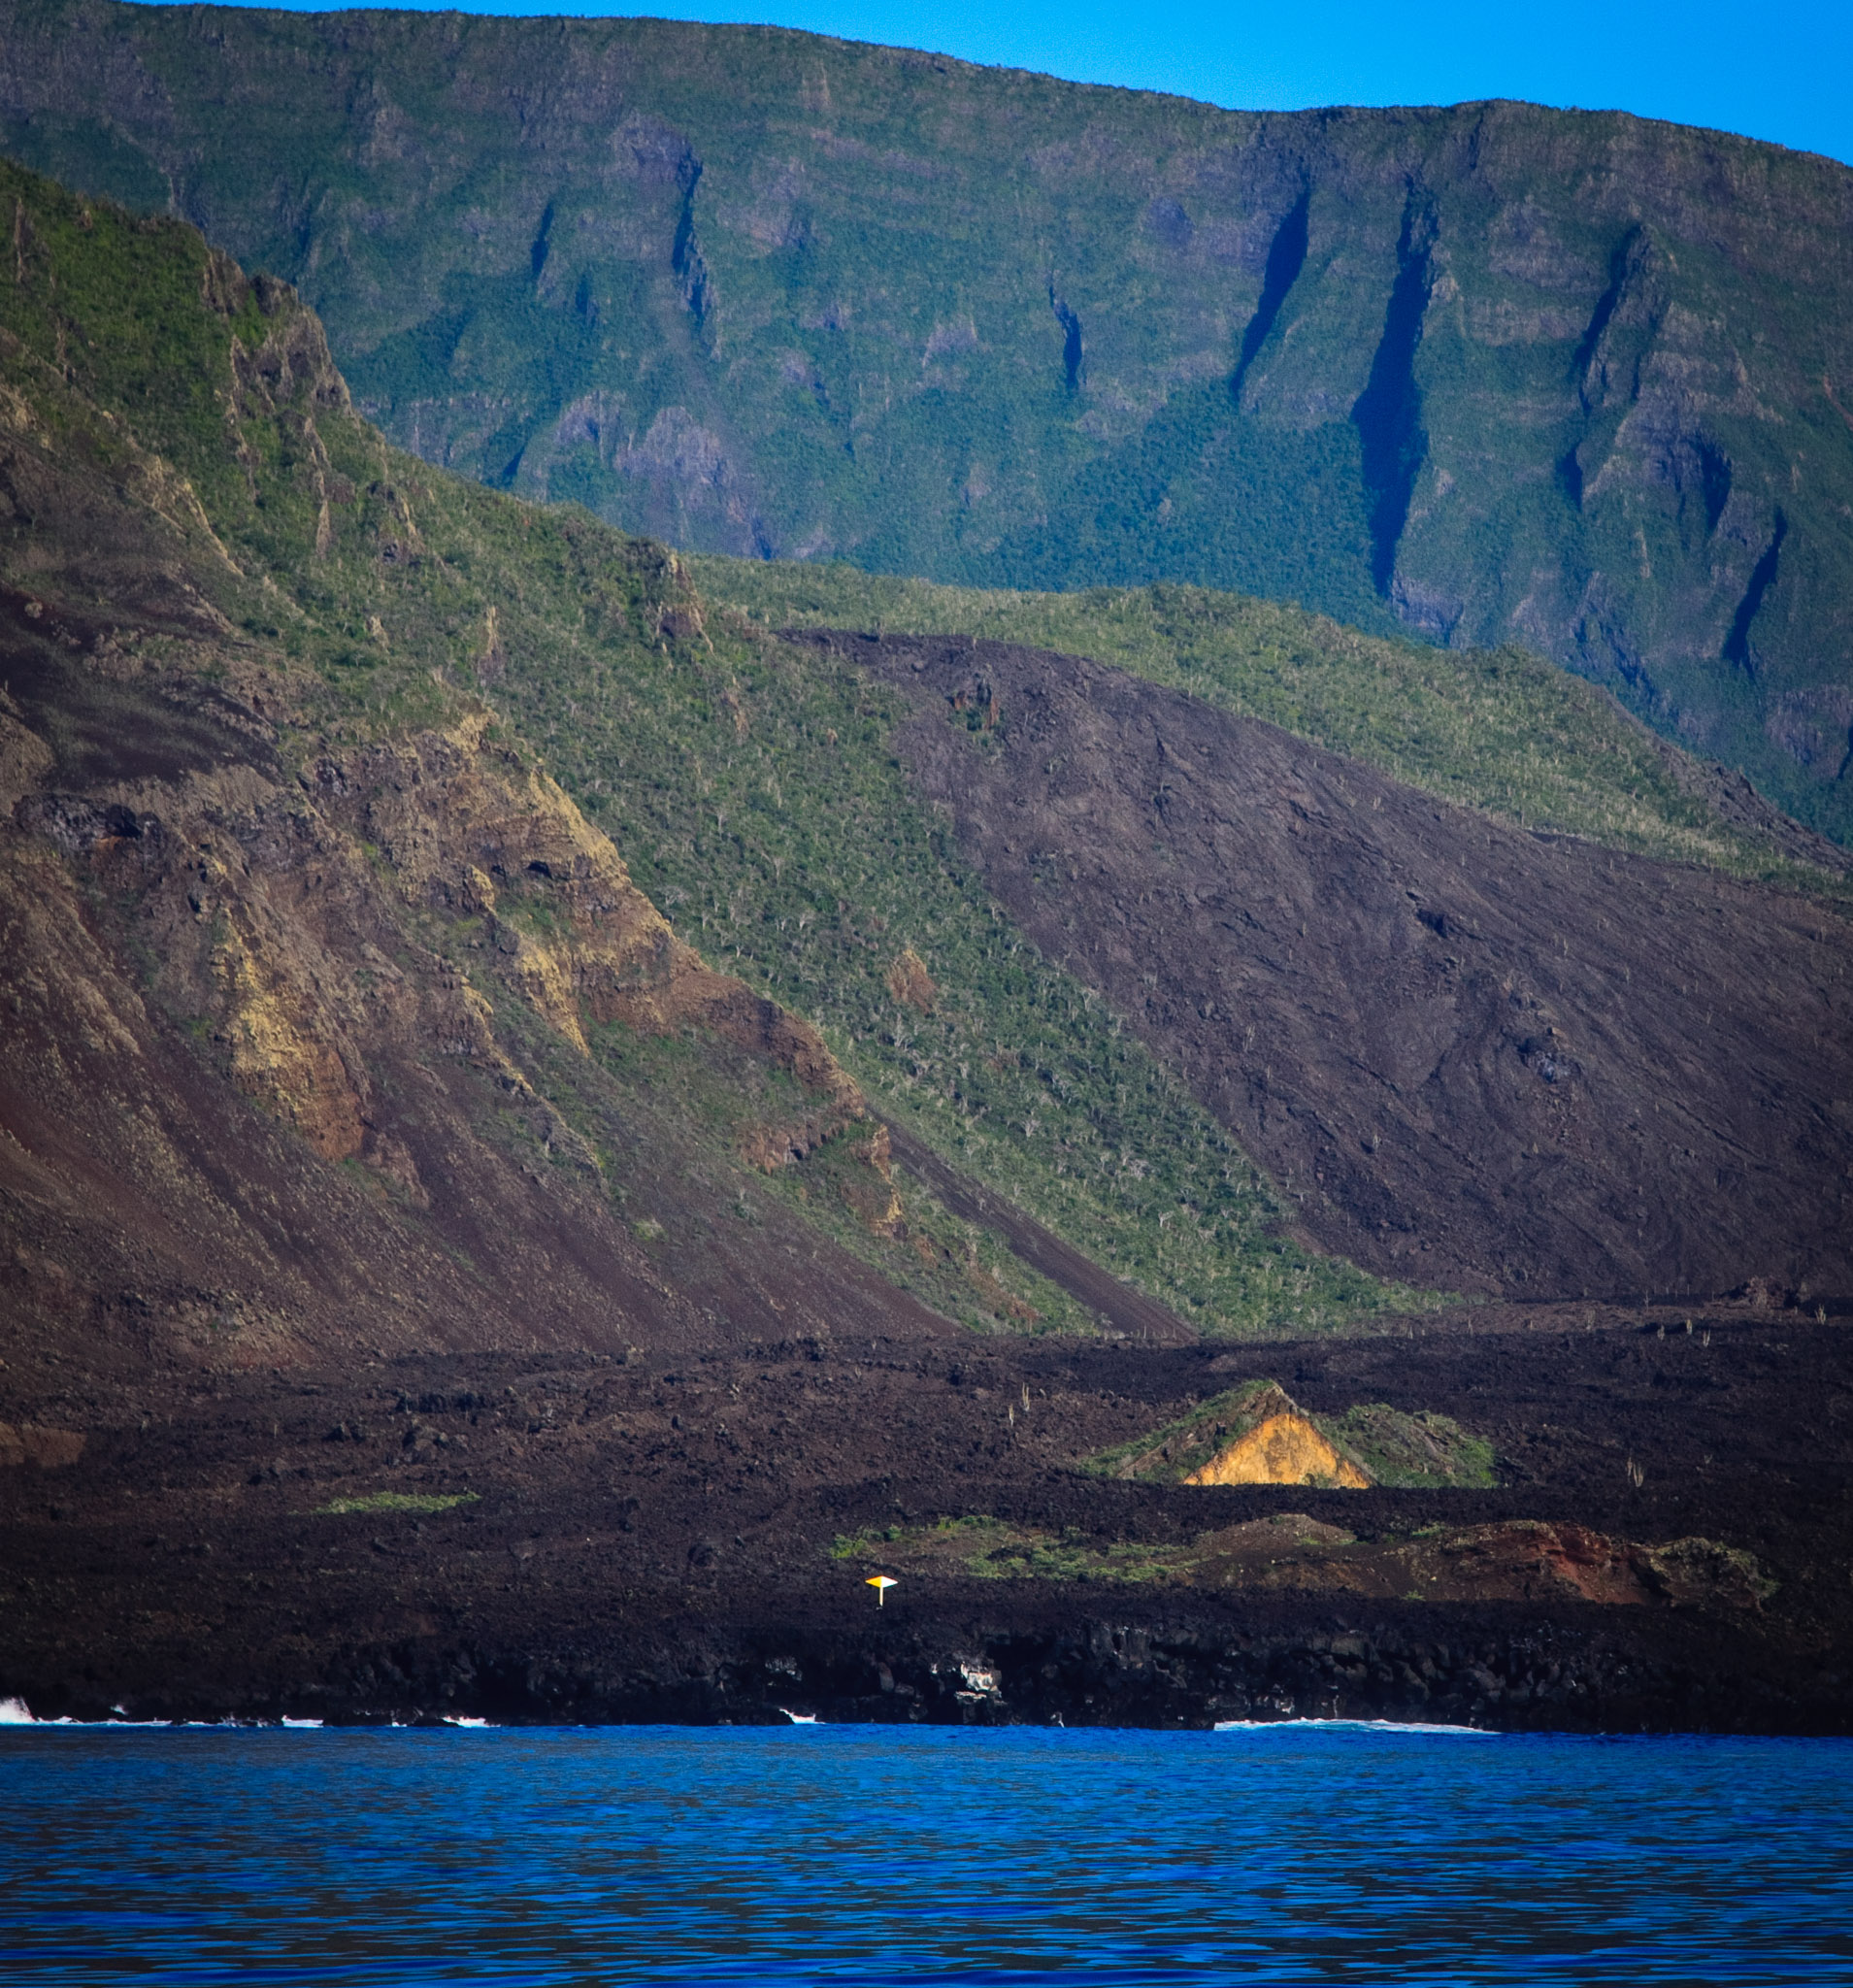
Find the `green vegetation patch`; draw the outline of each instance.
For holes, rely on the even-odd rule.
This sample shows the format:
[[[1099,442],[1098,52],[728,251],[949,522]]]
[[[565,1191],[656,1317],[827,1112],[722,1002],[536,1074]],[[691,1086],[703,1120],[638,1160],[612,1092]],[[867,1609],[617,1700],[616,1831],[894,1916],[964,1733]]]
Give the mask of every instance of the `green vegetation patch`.
[[[1212,1397],[1155,1432],[1113,1446],[1086,1460],[1081,1468],[1091,1474],[1178,1483],[1273,1414],[1302,1412],[1274,1380],[1256,1379]]]
[[[1644,1549],[1643,1556],[1649,1578],[1664,1597],[1677,1605],[1704,1605],[1707,1600],[1721,1599],[1738,1607],[1757,1608],[1777,1592],[1781,1584],[1766,1574],[1753,1553],[1697,1535]]]
[[[980,1333],[1092,1334],[1101,1322],[1072,1296],[1013,1254],[998,1235],[946,1209],[931,1191],[909,1176],[897,1181],[873,1164],[881,1127],[863,1122],[806,1157],[802,1164],[768,1176],[763,1190],[798,1208],[812,1224],[928,1307]]]
[[[494,692],[588,812],[612,835],[638,882],[707,957],[815,1022],[881,1116],[900,1122],[944,1157],[1210,1336],[1330,1328],[1383,1309],[1428,1309],[1437,1295],[1389,1284],[1278,1236],[1285,1211],[1270,1181],[1179,1082],[1077,978],[1050,962],[1014,928],[963,860],[947,822],[916,796],[888,746],[906,704],[840,659],[799,653],[711,613],[702,639],[654,647],[580,639],[562,601],[555,618],[534,626],[506,614],[507,676]],[[932,991],[910,990],[896,967],[910,953],[922,964]],[[597,527],[583,524],[581,555],[592,578]],[[922,1192],[904,1178],[903,1199],[911,1208]]]
[[[428,1515],[480,1502],[478,1494],[471,1492],[448,1494],[427,1493],[381,1492],[361,1496],[338,1498],[314,1509],[317,1515],[346,1515],[387,1512]]]
[[[986,1514],[941,1518],[936,1524],[870,1530],[837,1538],[829,1555],[861,1574],[880,1570],[908,1579],[1088,1581],[1369,1595],[1423,1603],[1531,1599],[1541,1574],[1565,1602],[1650,1605],[1754,1612],[1777,1589],[1750,1553],[1714,1541],[1690,1537],[1655,1546],[1616,1537],[1595,1541],[1605,1582],[1592,1594],[1576,1577],[1567,1551],[1566,1530],[1577,1535],[1576,1554],[1588,1554],[1591,1535],[1539,1519],[1374,1531],[1363,1536],[1302,1511],[1275,1511],[1178,1540],[1132,1542],[1010,1522]]]
[[[1497,1483],[1495,1451],[1490,1441],[1467,1432],[1449,1417],[1427,1411],[1406,1412],[1382,1404],[1353,1406],[1340,1417],[1314,1417],[1315,1425],[1341,1450],[1359,1464],[1376,1483],[1391,1488],[1493,1488]]]
[[[875,1567],[903,1566],[924,1574],[962,1574],[981,1579],[1030,1579],[1147,1583],[1178,1580],[1187,1576],[1187,1548],[1141,1542],[1095,1542],[1076,1528],[1052,1530],[1013,1525],[987,1514],[943,1519],[929,1527],[896,1527],[838,1537],[830,1550],[832,1558]]]

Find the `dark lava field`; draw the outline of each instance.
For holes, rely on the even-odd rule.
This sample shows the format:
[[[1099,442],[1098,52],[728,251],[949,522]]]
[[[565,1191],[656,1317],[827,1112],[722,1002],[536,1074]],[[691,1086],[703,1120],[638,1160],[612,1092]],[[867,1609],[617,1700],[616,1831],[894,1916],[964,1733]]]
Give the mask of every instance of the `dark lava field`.
[[[0,1673],[41,1715],[757,1721],[792,1712],[854,1718],[1172,1724],[1320,1713],[1585,1729],[1847,1730],[1853,1598],[1853,1368],[1847,1322],[1743,1305],[1634,1309],[1561,1304],[1388,1323],[1373,1337],[1237,1348],[976,1341],[958,1333],[755,1345],[680,1356],[513,1354],[356,1360],[351,1369],[150,1376],[60,1374],[55,1393],[25,1399],[8,1373],[13,1451],[41,1423],[85,1427],[80,1454],[0,1471],[10,1588],[0,1622]],[[1314,1412],[1373,1400],[1448,1415],[1496,1444],[1499,1489],[1354,1491],[1124,1483],[1077,1473],[1076,1462],[1245,1378],[1268,1375]],[[1638,1549],[1728,1538],[1738,1557],[1695,1587],[1670,1593]],[[899,1575],[879,1608],[868,1574]]]

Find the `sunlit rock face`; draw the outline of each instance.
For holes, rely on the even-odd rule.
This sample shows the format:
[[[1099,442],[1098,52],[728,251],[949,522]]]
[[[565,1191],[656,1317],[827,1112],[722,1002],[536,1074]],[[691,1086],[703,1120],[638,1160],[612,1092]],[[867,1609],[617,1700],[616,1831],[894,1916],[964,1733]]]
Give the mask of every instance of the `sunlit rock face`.
[[[1357,1466],[1342,1456],[1311,1423],[1296,1413],[1280,1412],[1270,1416],[1184,1478],[1185,1483],[1208,1485],[1254,1484],[1332,1484],[1344,1488],[1366,1489],[1371,1480]]]

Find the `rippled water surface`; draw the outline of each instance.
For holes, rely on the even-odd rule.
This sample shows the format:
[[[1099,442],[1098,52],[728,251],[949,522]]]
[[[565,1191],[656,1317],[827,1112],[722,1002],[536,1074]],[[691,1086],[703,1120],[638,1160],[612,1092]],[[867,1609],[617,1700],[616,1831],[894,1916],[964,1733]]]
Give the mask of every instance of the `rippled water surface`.
[[[1509,1738],[1297,1726],[1206,1734],[872,1729],[352,1732],[31,1728],[0,1732],[0,1979],[23,1983],[1853,1983],[1853,1744],[1834,1741]]]

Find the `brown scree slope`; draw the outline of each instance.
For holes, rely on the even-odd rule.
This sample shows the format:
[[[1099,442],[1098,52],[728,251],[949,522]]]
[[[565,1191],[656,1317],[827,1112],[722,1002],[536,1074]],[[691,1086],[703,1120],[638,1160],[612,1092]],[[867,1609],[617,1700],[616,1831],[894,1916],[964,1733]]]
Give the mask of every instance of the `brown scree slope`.
[[[647,1033],[691,1030],[717,1079],[752,1086],[756,1068],[796,1074],[798,1099],[755,1127],[756,1152],[800,1150],[858,1117],[861,1098],[811,1031],[676,942],[606,842],[554,787],[469,727],[320,762],[307,793],[213,712],[132,680],[112,685],[114,708],[137,759],[133,779],[83,770],[43,744],[27,694],[1,720],[17,758],[35,757],[41,776],[0,834],[0,996],[8,1014],[0,1088],[0,1200],[9,1354],[42,1343],[108,1363],[179,1349],[239,1366],[363,1347],[711,1342],[854,1316],[931,1338],[947,1327],[809,1232],[769,1237],[723,1218],[722,1192],[678,1145],[673,1112],[655,1123],[608,1087],[583,1032],[617,1015]],[[82,673],[90,659],[46,653],[74,624],[42,608],[38,653],[17,635],[0,649],[0,676],[52,697],[58,672]],[[508,914],[544,902],[563,937],[543,944]],[[633,1224],[653,1211],[676,1217],[679,1239],[646,1249]],[[466,971],[451,947],[483,925],[499,939]],[[184,763],[217,737],[216,764]],[[124,629],[89,629],[94,653]]]
[[[1126,1015],[1288,1189],[1311,1237],[1376,1272],[1470,1292],[1533,1297],[1730,1291],[1754,1276],[1820,1293],[1853,1290],[1853,932],[1809,899],[1518,829],[1439,802],[1277,730],[1092,663],[981,640],[816,635],[910,696],[920,711],[900,741],[925,790],[952,810],[961,843],[1018,925]],[[959,713],[989,709],[1000,721],[975,732]]]

